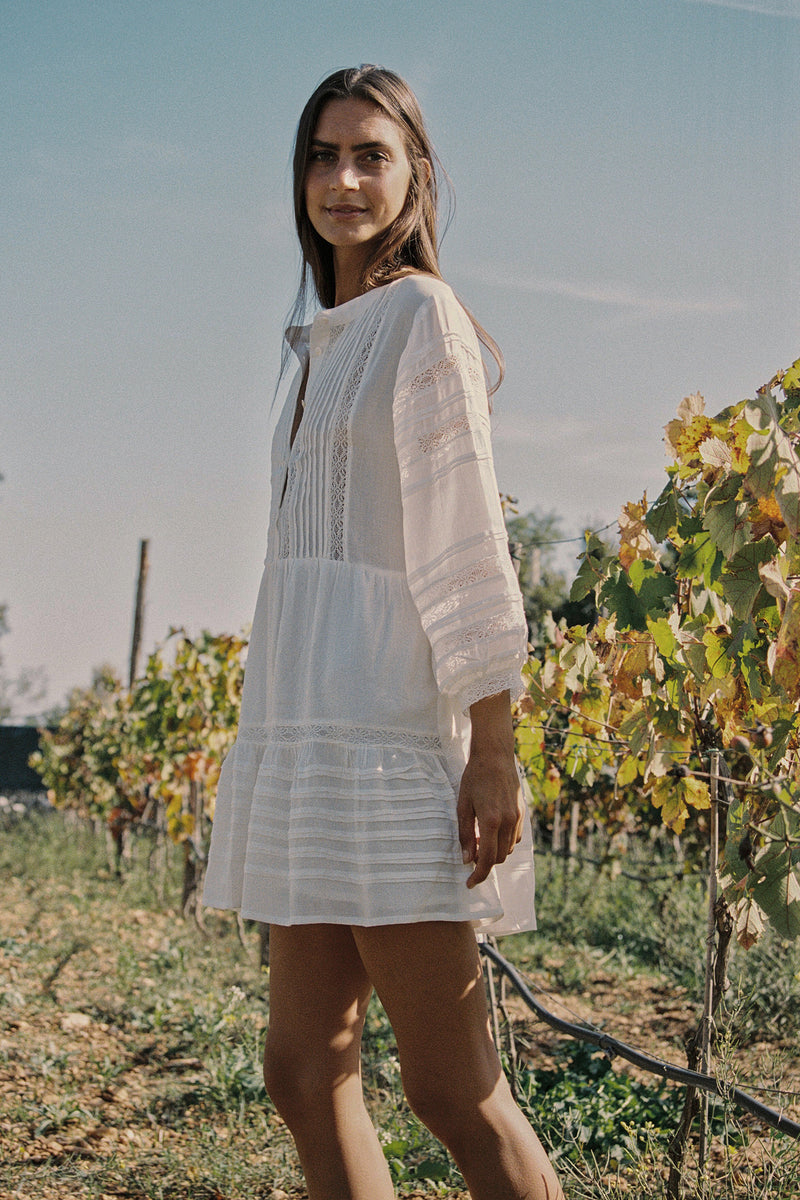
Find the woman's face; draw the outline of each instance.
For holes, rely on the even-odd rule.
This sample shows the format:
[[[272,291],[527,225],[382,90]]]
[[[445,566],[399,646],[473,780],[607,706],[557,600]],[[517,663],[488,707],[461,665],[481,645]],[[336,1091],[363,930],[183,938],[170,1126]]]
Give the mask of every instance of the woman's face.
[[[404,207],[411,178],[411,168],[400,127],[376,105],[368,101],[352,98],[329,100],[322,109],[310,145],[305,180],[305,202],[309,218],[316,232],[334,247],[335,262],[352,264],[366,259],[369,244],[383,233],[396,219]]]

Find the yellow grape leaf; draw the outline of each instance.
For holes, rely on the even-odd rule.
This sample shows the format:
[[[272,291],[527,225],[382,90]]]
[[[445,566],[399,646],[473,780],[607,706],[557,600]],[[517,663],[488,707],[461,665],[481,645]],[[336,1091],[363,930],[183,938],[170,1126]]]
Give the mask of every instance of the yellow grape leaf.
[[[677,442],[677,448],[679,456],[688,459],[692,459],[698,456],[699,446],[713,435],[709,419],[702,416],[694,419],[683,431],[679,436]]]
[[[774,490],[785,524],[795,537],[800,533],[800,464],[791,439],[780,425],[780,416],[775,399],[771,394],[761,392],[745,408],[745,417],[756,430],[748,440],[748,452],[751,458],[751,468],[746,478],[751,494],[768,494]]]
[[[651,538],[644,521],[647,510],[646,492],[641,501],[628,503],[623,508],[618,521],[620,536],[619,560],[626,571],[630,568],[631,563],[638,559],[648,559],[655,560],[656,556]]]
[[[681,444],[688,427],[692,425],[696,418],[701,418],[704,422],[704,398],[698,393],[683,399],[677,410],[677,419],[672,420],[664,427],[665,433],[664,441],[667,452],[672,454],[676,459],[685,454],[685,447]],[[710,423],[707,430],[703,436],[707,436],[711,431]]]
[[[555,801],[558,797],[561,791],[561,775],[557,768],[551,766],[547,770],[541,783],[541,793],[544,799],[550,801]]]
[[[168,803],[165,810],[167,818],[171,821],[180,815],[183,803],[183,795],[179,792],[172,792]]]
[[[616,782],[619,787],[623,788],[629,786],[635,782],[639,776],[639,768],[637,759],[632,755],[626,755],[619,764],[616,775]]]
[[[774,495],[766,496],[758,496],[756,503],[751,506],[750,515],[753,541],[758,541],[769,534],[779,545],[787,540],[788,531],[778,502]]]
[[[664,440],[667,453],[673,455],[676,459],[678,456],[678,440],[684,428],[683,423],[679,420],[671,420],[664,428],[665,433]]]
[[[746,474],[750,464],[750,456],[747,449],[747,445],[750,437],[753,432],[753,428],[745,418],[741,415],[731,423],[729,444],[732,456],[731,466],[733,470],[740,474]]]
[[[608,663],[612,673],[615,690],[632,699],[642,698],[647,673],[654,673],[657,655],[652,641],[649,637],[645,640],[637,641],[630,645],[619,644],[612,661]]]
[[[725,678],[711,698],[715,716],[725,745],[729,746],[733,738],[742,733],[743,726],[748,724],[752,718],[752,703],[744,677],[741,672],[735,672]]]
[[[692,749],[688,739],[677,737],[657,736],[654,742],[647,762],[644,779],[648,780],[652,777],[665,777],[677,765],[683,762]]]
[[[672,777],[668,776],[658,780],[654,786],[652,794],[652,804],[661,810],[662,819],[666,825],[678,834],[682,833],[688,816],[688,810],[684,801],[683,793],[679,785],[683,782]]]
[[[705,782],[692,776],[688,776],[678,781],[679,785],[682,790],[685,803],[696,809],[710,809],[710,801],[709,788]]]

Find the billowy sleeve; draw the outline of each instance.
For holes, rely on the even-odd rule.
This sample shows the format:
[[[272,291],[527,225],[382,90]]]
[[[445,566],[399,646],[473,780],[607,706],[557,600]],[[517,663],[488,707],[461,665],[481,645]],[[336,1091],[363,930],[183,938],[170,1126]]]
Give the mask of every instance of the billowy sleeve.
[[[492,457],[488,403],[478,341],[466,313],[450,293],[429,297],[418,311],[399,365],[394,400],[394,436],[400,471],[407,582],[432,649],[433,664],[439,691],[457,702],[462,711],[481,698],[509,689],[513,699],[522,694],[520,672],[527,655],[527,628],[519,587],[511,561]]]

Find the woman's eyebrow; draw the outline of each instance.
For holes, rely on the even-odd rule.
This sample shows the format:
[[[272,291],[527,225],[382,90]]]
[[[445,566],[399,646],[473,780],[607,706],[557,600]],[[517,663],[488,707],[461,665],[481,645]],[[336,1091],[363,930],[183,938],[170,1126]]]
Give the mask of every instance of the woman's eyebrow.
[[[356,151],[360,151],[369,149],[386,148],[385,142],[377,141],[372,141],[355,144],[351,148]],[[338,150],[341,146],[337,143],[328,142],[318,138],[311,138],[311,146],[325,149]]]

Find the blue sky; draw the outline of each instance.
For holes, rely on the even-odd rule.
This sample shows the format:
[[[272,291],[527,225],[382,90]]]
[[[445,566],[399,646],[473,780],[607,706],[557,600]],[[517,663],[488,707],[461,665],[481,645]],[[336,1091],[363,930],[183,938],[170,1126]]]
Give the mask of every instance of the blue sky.
[[[8,669],[43,666],[54,702],[104,660],[126,671],[139,537],[152,541],[145,643],[149,649],[173,625],[232,632],[250,621],[266,543],[268,452],[281,330],[298,275],[290,212],[289,157],[297,115],[317,81],[336,67],[374,60],[405,74],[420,97],[436,145],[455,186],[457,210],[441,254],[446,276],[505,349],[508,378],[494,405],[495,450],[500,486],[530,508],[556,512],[569,535],[613,521],[623,502],[659,492],[664,480],[662,428],[685,393],[702,391],[712,411],[744,397],[800,354],[800,213],[799,0],[494,0],[405,1],[247,0],[0,0],[3,196],[0,200],[2,415],[0,439],[0,599],[8,603],[11,632],[0,644]]]

